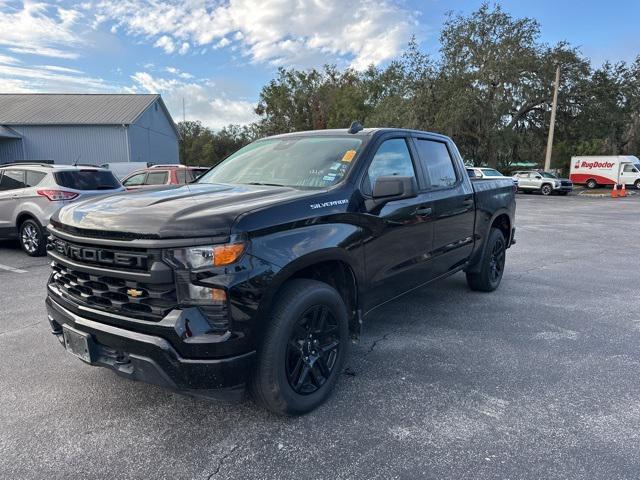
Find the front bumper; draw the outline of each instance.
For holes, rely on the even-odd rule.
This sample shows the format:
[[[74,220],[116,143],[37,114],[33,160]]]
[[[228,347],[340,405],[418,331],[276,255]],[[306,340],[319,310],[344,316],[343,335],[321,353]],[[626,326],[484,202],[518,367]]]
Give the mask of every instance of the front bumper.
[[[62,326],[66,325],[76,330],[90,335],[91,364],[112,369],[118,374],[130,379],[158,385],[190,395],[211,399],[223,399],[236,400],[242,397],[254,364],[255,352],[249,352],[241,355],[212,359],[194,359],[182,357],[167,340],[161,337],[137,332],[106,324],[77,315],[65,308],[48,295],[46,302],[48,317],[52,332],[64,347]]]

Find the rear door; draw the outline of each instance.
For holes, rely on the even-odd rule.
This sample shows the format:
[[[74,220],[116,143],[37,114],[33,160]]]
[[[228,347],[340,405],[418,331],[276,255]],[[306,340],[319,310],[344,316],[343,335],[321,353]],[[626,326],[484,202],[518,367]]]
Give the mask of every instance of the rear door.
[[[363,300],[366,311],[429,280],[430,276],[430,266],[428,253],[431,249],[433,238],[433,228],[429,211],[430,207],[429,198],[423,191],[414,198],[391,201],[366,213],[363,218],[371,232],[371,238],[364,244],[366,277],[369,284],[366,296]],[[370,197],[375,179],[382,176],[410,176],[414,178],[419,189],[424,188],[424,182],[408,137],[401,134],[383,137],[378,143],[376,152],[369,165],[361,185],[361,190],[365,198]]]
[[[25,189],[25,173],[24,169],[6,168],[2,170],[0,178],[0,236],[5,237],[11,234],[15,233],[15,210]]]
[[[437,277],[464,264],[470,255],[473,247],[473,240],[475,217],[473,187],[461,166],[462,162],[457,159],[457,152],[452,145],[438,137],[416,135],[413,139],[428,186],[429,202],[432,206],[432,217],[434,232],[431,252],[433,276]]]

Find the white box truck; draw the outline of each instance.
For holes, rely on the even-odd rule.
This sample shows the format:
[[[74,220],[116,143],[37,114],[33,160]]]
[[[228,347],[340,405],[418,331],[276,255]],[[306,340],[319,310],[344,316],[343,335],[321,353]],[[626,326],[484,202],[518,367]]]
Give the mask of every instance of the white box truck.
[[[623,184],[640,189],[640,161],[636,156],[628,155],[620,155],[616,156],[577,156],[571,158],[570,177],[571,181],[575,184],[583,184],[590,188],[594,188],[600,185],[606,185]]]

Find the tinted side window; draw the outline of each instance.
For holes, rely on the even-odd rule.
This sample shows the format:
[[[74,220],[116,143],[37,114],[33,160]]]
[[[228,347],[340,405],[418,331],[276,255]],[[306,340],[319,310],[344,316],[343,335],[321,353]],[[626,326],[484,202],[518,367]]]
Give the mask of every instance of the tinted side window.
[[[26,186],[28,187],[32,187],[37,185],[43,180],[46,175],[46,174],[41,172],[29,171],[30,170],[26,171]]]
[[[8,169],[3,171],[3,175],[0,179],[0,191],[12,190],[21,188],[25,188],[24,177],[24,170],[10,170]]]
[[[456,175],[454,166],[445,143],[430,140],[418,139],[416,143],[421,161],[428,173],[432,188],[452,187],[456,182]]]
[[[368,170],[368,182],[365,182],[366,193],[371,193],[373,184],[378,177],[385,176],[398,176],[415,177],[414,167],[411,158],[405,139],[391,139],[383,142],[378,149],[372,160]]]
[[[168,172],[149,172],[146,179],[145,184],[148,185],[162,185],[166,183],[168,176]]]

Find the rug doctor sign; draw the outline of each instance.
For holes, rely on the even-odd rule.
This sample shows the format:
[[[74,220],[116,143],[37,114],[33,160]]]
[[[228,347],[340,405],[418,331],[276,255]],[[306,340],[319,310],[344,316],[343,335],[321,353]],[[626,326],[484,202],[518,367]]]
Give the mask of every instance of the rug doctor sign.
[[[572,157],[571,161],[570,178],[575,184],[584,184],[591,188],[594,188],[599,185],[606,185],[623,184],[640,188],[640,160],[634,156],[626,155],[628,156],[586,156]]]

